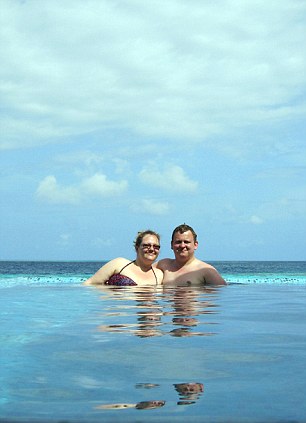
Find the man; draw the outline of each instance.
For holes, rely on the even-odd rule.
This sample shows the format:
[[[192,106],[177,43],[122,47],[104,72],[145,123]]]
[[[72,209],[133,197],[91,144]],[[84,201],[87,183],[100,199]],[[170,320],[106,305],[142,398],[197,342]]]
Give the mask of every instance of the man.
[[[185,224],[182,224],[175,228],[172,234],[171,247],[175,255],[175,259],[166,258],[161,260],[157,263],[157,267],[163,271],[163,284],[187,285],[199,285],[203,284],[218,285],[226,285],[225,281],[214,267],[200,260],[195,257],[195,252],[198,246],[197,235],[193,229],[193,228]]]

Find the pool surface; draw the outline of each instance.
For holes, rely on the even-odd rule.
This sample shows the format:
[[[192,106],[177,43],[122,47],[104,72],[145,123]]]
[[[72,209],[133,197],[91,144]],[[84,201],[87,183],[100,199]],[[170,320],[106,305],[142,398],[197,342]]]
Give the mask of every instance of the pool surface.
[[[302,283],[243,283],[245,276],[234,276],[241,282],[218,288],[157,288],[119,287],[99,289],[81,285],[82,277],[68,279],[52,275],[32,276],[5,275],[0,281],[1,344],[0,401],[0,422],[99,422],[103,421],[146,422],[306,422],[305,395],[306,387],[306,285]]]

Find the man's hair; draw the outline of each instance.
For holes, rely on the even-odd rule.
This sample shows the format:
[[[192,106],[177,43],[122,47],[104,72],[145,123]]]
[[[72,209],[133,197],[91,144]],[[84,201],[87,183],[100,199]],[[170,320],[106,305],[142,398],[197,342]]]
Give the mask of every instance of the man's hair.
[[[195,243],[197,240],[197,235],[193,228],[185,223],[178,226],[173,230],[172,237],[172,242],[174,238],[174,237],[177,232],[181,234],[185,232],[190,231],[192,233]]]
[[[143,238],[147,235],[152,235],[157,237],[159,244],[160,242],[160,235],[154,231],[150,230],[144,230],[146,231],[142,231],[138,232],[138,233],[134,242],[134,246],[136,250],[138,249],[142,242]]]

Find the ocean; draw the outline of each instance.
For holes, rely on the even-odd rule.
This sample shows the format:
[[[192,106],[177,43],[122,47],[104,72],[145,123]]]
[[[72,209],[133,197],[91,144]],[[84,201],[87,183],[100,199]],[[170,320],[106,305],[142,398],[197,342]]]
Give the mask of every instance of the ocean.
[[[212,262],[229,284],[224,287],[115,287],[100,288],[83,286],[82,282],[96,271],[104,262],[2,262],[0,264],[0,308],[1,318],[0,341],[0,422],[124,422],[305,422],[306,360],[306,262]]]

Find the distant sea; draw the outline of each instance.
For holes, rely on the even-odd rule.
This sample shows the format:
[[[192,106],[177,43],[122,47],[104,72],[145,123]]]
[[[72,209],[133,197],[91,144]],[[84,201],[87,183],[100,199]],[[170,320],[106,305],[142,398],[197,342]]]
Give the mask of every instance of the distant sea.
[[[98,270],[106,261],[34,261],[0,261],[0,286],[32,285],[76,284],[80,283]],[[210,263],[216,267],[228,283],[243,284],[289,284],[306,285],[306,261],[216,261]]]

